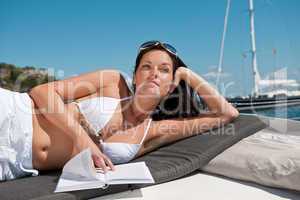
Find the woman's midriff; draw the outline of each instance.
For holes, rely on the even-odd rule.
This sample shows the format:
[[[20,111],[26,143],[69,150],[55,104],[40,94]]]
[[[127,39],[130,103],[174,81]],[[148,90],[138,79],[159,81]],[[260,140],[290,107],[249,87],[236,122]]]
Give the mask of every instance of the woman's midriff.
[[[46,170],[62,168],[67,161],[71,158],[77,153],[73,147],[74,147],[70,137],[68,137],[66,133],[63,132],[49,122],[42,114],[38,114],[35,106],[32,100],[33,113],[32,118],[33,122],[33,133],[32,150],[33,168],[40,170]],[[102,95],[116,98],[120,98],[119,94],[115,93],[119,89],[115,87],[111,87],[104,90]],[[68,106],[68,110],[73,110],[75,119],[80,123],[80,113],[75,103],[70,103],[65,105]],[[99,96],[96,92],[95,94],[77,99],[77,101],[81,100],[95,96]],[[127,93],[124,97],[130,95],[128,90]],[[104,132],[103,135],[107,135]]]
[[[38,114],[35,108],[33,102],[33,113],[32,118],[33,128],[32,151],[32,161],[34,169],[43,170],[48,170],[60,168],[72,157],[75,155],[73,144],[70,138],[64,133],[56,127],[51,124],[42,114]],[[72,109],[77,109],[72,103],[68,104]]]

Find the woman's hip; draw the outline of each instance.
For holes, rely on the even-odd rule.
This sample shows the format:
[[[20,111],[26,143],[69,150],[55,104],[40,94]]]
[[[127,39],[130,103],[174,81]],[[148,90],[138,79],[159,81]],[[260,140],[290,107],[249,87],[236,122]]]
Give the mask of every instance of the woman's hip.
[[[0,180],[7,180],[16,178],[24,176],[30,174],[36,174],[39,173],[35,170],[33,170],[32,163],[32,101],[27,93],[23,93],[15,92],[1,88],[0,89],[0,139]]]

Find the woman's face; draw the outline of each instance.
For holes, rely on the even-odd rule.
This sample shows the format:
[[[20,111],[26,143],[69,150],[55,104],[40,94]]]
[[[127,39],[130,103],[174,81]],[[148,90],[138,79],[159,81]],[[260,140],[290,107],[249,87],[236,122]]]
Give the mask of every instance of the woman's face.
[[[146,97],[154,98],[160,98],[165,97],[168,93],[171,84],[173,79],[173,62],[170,56],[165,51],[161,50],[151,50],[143,55],[136,71],[134,78],[134,82],[136,85],[136,93],[146,95]]]

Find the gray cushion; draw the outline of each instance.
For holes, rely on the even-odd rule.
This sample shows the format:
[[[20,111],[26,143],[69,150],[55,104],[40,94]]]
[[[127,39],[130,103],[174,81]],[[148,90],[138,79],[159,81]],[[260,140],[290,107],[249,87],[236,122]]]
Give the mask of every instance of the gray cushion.
[[[262,185],[280,188],[300,191],[300,121],[293,121],[276,118],[270,120],[270,126],[240,141],[217,156],[202,168],[203,171],[228,177],[240,180],[255,182]]]

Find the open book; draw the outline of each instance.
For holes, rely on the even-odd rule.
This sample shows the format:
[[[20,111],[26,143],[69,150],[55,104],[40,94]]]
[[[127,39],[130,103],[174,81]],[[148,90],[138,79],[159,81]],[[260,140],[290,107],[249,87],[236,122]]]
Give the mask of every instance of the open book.
[[[118,184],[149,183],[154,183],[154,180],[148,168],[144,162],[131,163],[118,165],[115,165],[115,171],[109,171],[105,174],[101,172],[96,170],[93,163],[90,149],[88,148],[81,152],[77,155],[68,161],[63,168],[62,173],[59,180],[54,192],[60,192],[86,189],[101,188],[106,189],[107,185]]]

